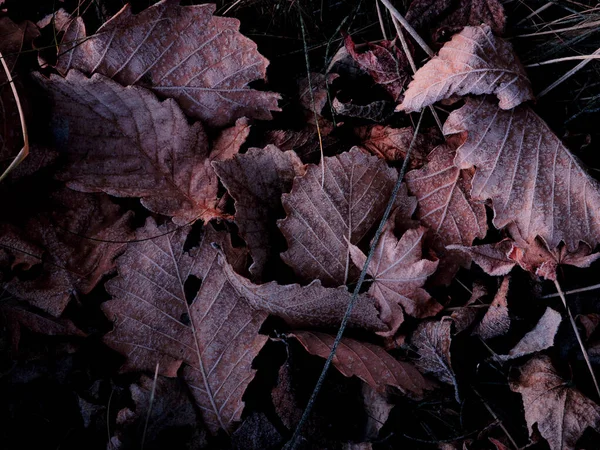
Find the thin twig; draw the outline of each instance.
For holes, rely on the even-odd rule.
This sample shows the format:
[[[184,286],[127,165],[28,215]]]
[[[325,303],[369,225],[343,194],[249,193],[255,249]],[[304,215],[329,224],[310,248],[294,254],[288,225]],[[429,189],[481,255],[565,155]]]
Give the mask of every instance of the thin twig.
[[[378,0],[375,0],[375,3],[379,22],[384,40],[388,41],[388,39],[384,24],[380,6]]]
[[[487,410],[497,423],[500,427],[515,449],[520,449],[511,435],[503,424],[503,423],[493,410],[488,404],[482,395],[473,387],[472,388],[475,393],[480,399]]]
[[[519,35],[515,36],[515,38],[535,37],[538,36],[550,34],[555,34],[563,32],[574,31],[581,29],[588,28],[594,28],[600,26],[600,20],[594,21],[577,25],[575,26],[558,29],[532,33]]]
[[[380,0],[383,4],[389,11],[402,25],[411,36],[417,43],[430,57],[434,57],[434,52],[425,42],[419,35],[416,31],[408,22],[390,2],[389,0]]]
[[[529,68],[556,63],[575,60],[600,59],[600,54],[590,54],[592,55],[587,55],[573,56],[554,59],[526,65],[523,67]]]
[[[351,313],[358,297],[361,288],[366,276],[369,265],[373,256],[386,222],[390,215],[405,174],[408,168],[408,162],[417,137],[423,116],[423,113],[421,113],[411,142],[402,166],[399,173],[398,178],[390,196],[387,206],[371,243],[368,255],[356,285],[349,302],[327,359],[301,418],[290,440],[284,447],[285,450],[295,450],[299,442],[302,430],[310,414],[332,362],[337,348],[340,343]]]
[[[589,356],[586,350],[575,322],[570,310],[567,305],[566,300],[559,283],[555,278],[554,283],[558,293],[562,301],[564,307],[567,312],[571,325],[575,334],[581,350],[594,384],[598,398],[600,398],[600,389],[590,361]]]
[[[155,371],[149,402],[143,433],[141,444],[141,450],[143,450],[145,442],[146,435],[151,413],[154,400],[157,382],[159,367],[159,361],[157,361]]]
[[[569,78],[578,71],[590,62],[593,59],[589,58],[580,63],[557,80],[537,95],[537,99],[541,97],[549,92],[557,86]],[[599,48],[591,55],[600,55],[600,48]]]
[[[589,286],[582,288],[580,288],[563,292],[563,295],[567,295],[584,292],[600,289],[600,284],[597,284]],[[555,294],[550,294],[540,297],[543,299],[551,298],[560,297],[560,293],[553,293]]]

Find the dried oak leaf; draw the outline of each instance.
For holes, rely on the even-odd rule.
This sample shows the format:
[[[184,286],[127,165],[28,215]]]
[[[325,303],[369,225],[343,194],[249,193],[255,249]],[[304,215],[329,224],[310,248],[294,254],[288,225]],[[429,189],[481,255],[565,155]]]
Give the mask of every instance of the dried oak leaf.
[[[591,427],[600,433],[600,407],[581,393],[556,373],[549,357],[542,355],[532,359],[520,368],[520,374],[519,379],[510,383],[511,390],[521,394],[527,425],[530,435],[534,433],[535,424],[539,432],[548,443],[551,450],[575,450],[577,442],[587,428]]]
[[[450,350],[451,344],[451,334],[452,320],[443,319],[440,321],[429,321],[421,323],[414,332],[411,338],[411,343],[414,345],[419,357],[415,362],[416,367],[422,372],[432,374],[442,382],[450,384],[454,386],[456,399],[460,404],[457,381],[452,367]]]
[[[287,217],[279,222],[279,226],[288,243],[288,250],[281,255],[284,262],[294,269],[297,275],[304,280],[320,279],[325,285],[334,286],[345,284],[358,275],[350,260],[349,245],[359,243],[370,229],[376,224],[384,211],[397,177],[396,170],[387,166],[385,162],[373,156],[367,156],[356,147],[352,150],[333,157],[326,157],[318,166],[309,165],[305,175],[295,178],[291,192],[282,196],[283,204]],[[398,202],[402,201],[402,195],[398,195]]]
[[[123,371],[141,370],[152,371],[159,362],[159,374],[175,377],[183,362],[181,373],[188,384],[209,430],[215,434],[220,427],[231,432],[234,422],[240,418],[244,404],[241,397],[256,372],[251,368],[252,361],[268,338],[258,334],[259,328],[266,317],[265,313],[253,310],[229,283],[218,260],[219,252],[211,244],[216,241],[227,253],[234,253],[227,234],[213,232],[208,226],[200,246],[186,252],[184,247],[189,227],[157,226],[150,217],[138,237],[141,241],[129,244],[127,251],[118,259],[118,277],[108,282],[105,286],[114,299],[103,304],[103,310],[115,324],[112,332],[105,336],[105,343],[127,357]],[[189,303],[186,293],[198,278],[202,283]],[[243,252],[237,252],[238,259]]]
[[[274,146],[270,145],[263,149],[252,148],[245,154],[237,155],[231,159],[213,163],[214,168],[221,181],[235,201],[235,220],[241,235],[248,245],[253,261],[249,271],[256,277],[260,278],[267,262],[272,253],[273,234],[279,234],[276,224],[276,219],[282,216],[281,195],[290,191],[294,177],[303,175],[305,171],[305,166],[296,154],[292,151],[283,152]]]
[[[437,55],[418,70],[406,91],[404,99],[397,109],[409,112],[418,111],[438,101],[457,95],[462,96],[470,94],[494,94],[498,97],[500,108],[509,110],[523,102],[533,98],[533,93],[524,69],[518,59],[509,43],[493,35],[489,26],[483,25],[474,27],[468,27],[454,36],[450,42],[446,43]]]
[[[408,314],[414,317],[421,318],[433,316],[441,310],[442,306],[423,289],[425,282],[436,270],[438,262],[422,259],[422,242],[426,229],[422,227],[407,230],[398,241],[391,227],[386,227],[378,243],[373,257],[366,272],[373,278],[368,293],[376,299],[381,319],[390,329],[381,335],[385,336],[393,336],[398,330],[404,319],[403,310]],[[350,249],[352,261],[362,270],[367,258],[357,246],[352,245]]]
[[[265,284],[257,285],[235,272],[232,267],[227,264],[223,264],[223,271],[228,281],[239,296],[243,297],[248,304],[257,310],[272,314],[282,318],[292,327],[338,327],[346,311],[351,295],[345,286],[334,288],[322,287],[320,280],[315,280],[305,287],[298,284],[280,285],[275,281]],[[387,327],[378,316],[378,311],[372,298],[362,293],[358,298],[349,318],[348,325],[373,331],[382,331]]]
[[[199,218],[205,220],[223,215],[217,208],[218,180],[211,163],[219,158],[232,156],[239,149],[240,141],[233,139],[233,147],[225,150],[218,144],[211,153],[202,125],[198,122],[190,125],[174,100],[159,101],[151,92],[137,86],[124,87],[99,74],[90,78],[72,69],[66,77],[52,76],[48,79],[41,76],[37,78],[52,97],[54,108],[54,133],[68,159],[68,167],[58,176],[72,188],[87,192],[102,192],[121,197],[141,197],[142,204],[151,211],[173,217],[175,224],[185,224]],[[247,128],[242,121],[233,128]]]
[[[342,338],[333,359],[333,365],[346,377],[356,376],[380,393],[385,393],[388,385],[394,387],[413,398],[422,398],[424,391],[431,388],[431,384],[409,363],[397,360],[388,353],[381,347],[367,342],[362,342],[349,338]],[[289,336],[295,337],[310,354],[317,355],[323,358],[327,358],[331,350],[335,337],[325,333],[309,331],[296,331]]]
[[[503,35],[506,19],[502,3],[497,0],[412,0],[405,18],[419,31],[431,30],[430,34],[434,42],[441,40],[447,35],[451,35],[459,31],[466,26],[477,26],[483,23],[488,24],[496,35]]]
[[[455,163],[460,169],[477,168],[472,183],[471,197],[478,200],[490,199],[495,213],[493,223],[499,230],[513,222],[523,240],[531,242],[538,236],[542,238],[550,249],[556,248],[563,240],[568,251],[573,252],[578,249],[581,240],[594,248],[600,241],[600,223],[595,214],[600,207],[600,184],[584,172],[575,158],[537,115],[530,108],[523,106],[506,112],[484,97],[476,100],[467,99],[465,106],[451,113],[444,125],[444,134],[468,133],[466,141],[457,151]]]
[[[497,355],[496,357],[502,361],[506,361],[517,358],[544,350],[553,346],[555,336],[562,321],[561,314],[548,307],[543,315],[539,320],[535,327],[522,338],[510,351],[507,355]]]
[[[67,26],[56,69],[64,76],[72,68],[90,75],[98,73],[110,78],[123,85],[139,85],[152,90],[161,97],[175,98],[185,113],[213,127],[225,126],[244,116],[252,118],[267,120],[272,118],[271,111],[278,111],[278,94],[250,89],[247,83],[265,78],[268,61],[258,53],[255,43],[239,33],[238,19],[212,16],[216,5],[179,6],[179,0],[163,0],[135,15],[131,11],[131,6],[127,5],[100,28],[97,33],[85,39],[85,29],[82,19],[78,18]],[[73,38],[78,38],[77,44],[73,45]]]
[[[56,317],[60,316],[71,299],[74,293],[88,294],[96,286],[103,276],[114,269],[116,257],[124,251],[127,241],[131,236],[129,221],[132,213],[122,213],[119,207],[112,203],[105,194],[91,195],[65,189],[51,196],[50,204],[53,212],[37,215],[26,224],[24,234],[27,240],[44,251],[39,260],[43,266],[39,275],[22,279],[14,277],[3,286],[8,292]]]
[[[485,207],[482,202],[474,201],[470,195],[473,170],[461,170],[454,165],[455,152],[462,141],[461,137],[451,139],[437,147],[426,157],[428,161],[425,167],[406,173],[406,182],[409,192],[416,197],[418,201],[417,218],[424,224],[440,236],[442,242],[445,246],[453,244],[471,245],[475,238],[484,238],[487,231],[487,224]]]
[[[483,340],[491,339],[503,335],[509,331],[511,321],[509,315],[507,301],[507,296],[511,277],[505,276],[493,300],[484,316],[473,332],[473,334],[480,336]]]

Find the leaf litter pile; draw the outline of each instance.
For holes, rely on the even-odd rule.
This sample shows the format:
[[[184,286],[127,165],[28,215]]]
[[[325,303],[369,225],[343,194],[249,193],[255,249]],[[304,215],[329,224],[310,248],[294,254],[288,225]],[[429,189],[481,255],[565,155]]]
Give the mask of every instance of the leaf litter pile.
[[[292,449],[600,449],[600,304],[593,288],[600,262],[600,188],[592,152],[597,140],[597,69],[592,39],[600,14],[580,3],[416,0],[409,2],[227,2],[216,5],[165,0],[153,2],[32,2],[1,1],[0,188],[1,448],[181,449]],[[576,69],[537,69],[556,55]],[[327,357],[332,365],[313,400],[309,401]]]

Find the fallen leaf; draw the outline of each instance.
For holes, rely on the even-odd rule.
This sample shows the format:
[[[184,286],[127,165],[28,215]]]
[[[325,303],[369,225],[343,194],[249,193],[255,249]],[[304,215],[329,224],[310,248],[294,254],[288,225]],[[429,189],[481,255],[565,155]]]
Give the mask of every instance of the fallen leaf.
[[[291,193],[282,195],[283,205],[287,216],[278,224],[288,243],[288,250],[281,255],[284,262],[290,266],[301,279],[306,280],[320,279],[326,285],[340,286],[352,280],[358,275],[350,260],[349,244],[357,244],[378,221],[384,211],[397,177],[396,169],[389,168],[383,160],[365,155],[357,147],[352,150],[333,157],[326,157],[318,166],[309,165],[305,175],[295,178]]]
[[[505,276],[494,298],[482,320],[475,329],[473,334],[480,336],[483,340],[491,339],[506,334],[509,330],[511,321],[509,315],[507,301],[507,296],[511,277]]]
[[[535,353],[544,350],[553,346],[555,337],[562,320],[561,314],[557,312],[553,309],[548,307],[543,315],[539,320],[536,326],[521,339],[510,351],[507,355],[497,355],[496,357],[502,361],[506,361]]]
[[[294,384],[292,378],[292,370],[289,361],[286,361],[279,370],[278,374],[277,385],[271,390],[271,397],[275,411],[285,427],[289,430],[293,430],[301,419],[303,410],[297,402]]]
[[[380,393],[385,393],[387,386],[395,387],[405,394],[415,399],[422,398],[424,391],[430,389],[430,385],[411,364],[396,360],[382,348],[373,344],[362,342],[349,338],[342,338],[333,360],[333,365],[346,377],[356,376]],[[319,332],[303,331],[296,331],[289,336],[295,337],[310,354],[317,355],[323,358],[328,358],[335,336]]]
[[[449,249],[456,250],[468,254],[470,258],[488,274],[492,276],[502,276],[508,274],[516,264],[514,260],[510,259],[507,255],[511,252],[514,242],[510,239],[505,239],[497,243],[480,245],[467,247],[468,246],[454,245],[448,246]]]
[[[589,314],[581,315],[576,316],[576,318],[582,326],[584,330],[585,334],[585,339],[589,340],[592,335],[597,328],[600,323],[600,314],[594,313]]]
[[[33,243],[28,241],[24,231],[20,228],[8,223],[0,223],[0,269],[9,268],[13,270],[17,268],[27,270],[42,261],[42,256],[43,250],[38,246]]]
[[[475,176],[472,183],[471,197],[478,200],[491,199],[495,215],[492,223],[500,230],[513,221],[524,241],[531,242],[539,235],[552,250],[563,240],[569,252],[577,251],[581,240],[594,248],[600,241],[600,222],[595,217],[595,213],[600,207],[600,184],[583,171],[578,162],[542,120],[529,107],[523,106],[505,112],[485,97],[477,100],[467,99],[464,107],[451,113],[444,125],[444,134],[469,133],[466,141],[457,151],[455,163],[461,170],[476,166]]]
[[[377,438],[380,430],[385,424],[394,406],[394,404],[388,401],[387,396],[383,395],[369,385],[364,383],[361,388],[364,407],[367,418],[365,433],[365,439],[370,440]]]
[[[502,3],[497,0],[412,0],[406,15],[407,21],[419,31],[431,30],[425,35],[431,35],[434,42],[441,40],[446,36],[454,34],[467,26],[478,26],[483,23],[489,25],[496,35],[502,35],[504,31],[506,20]]]
[[[465,305],[453,311],[450,317],[454,323],[456,334],[460,333],[468,328],[472,325],[479,315],[477,305],[473,305],[480,299],[488,294],[486,287],[481,283],[477,281],[473,283],[472,292],[470,298]]]
[[[237,450],[255,450],[276,449],[281,448],[285,442],[283,437],[264,412],[256,411],[249,415],[232,435],[231,439],[233,448]]]
[[[290,191],[294,177],[303,175],[306,167],[293,151],[283,152],[274,146],[268,146],[263,149],[255,148],[250,149],[247,153],[236,156],[230,160],[212,163],[216,172],[223,184],[235,201],[235,220],[241,235],[248,245],[254,262],[249,270],[256,277],[260,278],[269,259],[273,252],[273,236],[279,234],[275,221],[283,215],[283,209],[281,205],[281,194]]]
[[[442,242],[445,246],[453,244],[471,245],[475,238],[484,238],[487,231],[486,213],[484,204],[473,200],[470,195],[472,176],[472,170],[461,170],[454,165],[455,150],[460,144],[460,139],[454,138],[435,148],[427,157],[427,165],[421,169],[411,171],[406,174],[406,183],[410,193],[417,197],[418,202],[417,217],[421,222],[440,236]]]
[[[332,288],[322,287],[320,280],[315,280],[305,287],[298,284],[280,285],[275,281],[259,285],[254,284],[249,280],[236,273],[231,266],[222,261],[223,271],[227,280],[238,295],[244,299],[252,308],[283,318],[290,327],[338,327],[345,313],[352,294],[343,286]],[[349,326],[366,329],[372,331],[383,331],[387,326],[379,319],[375,301],[367,295],[363,294],[358,297],[348,322]]]
[[[328,101],[328,96],[329,86],[340,76],[335,73],[330,73],[326,75],[315,72],[310,72],[310,83],[308,77],[304,77],[298,82],[299,92],[299,103],[306,111],[307,122],[315,125],[314,120],[315,115],[322,119],[321,114]],[[312,96],[311,91],[310,87],[312,87]]]
[[[375,122],[383,122],[388,120],[394,113],[394,103],[387,101],[374,101],[364,105],[351,102],[343,103],[335,97],[332,103],[332,108],[336,115],[369,120]]]
[[[284,151],[293,150],[300,158],[304,163],[315,163],[319,161],[321,156],[321,145],[324,154],[334,154],[338,153],[338,149],[341,145],[338,139],[329,135],[325,135],[321,129],[321,140],[315,126],[308,124],[300,130],[274,130],[265,132],[262,142],[264,146],[269,145],[273,145]]]
[[[396,46],[395,41],[381,41],[377,44],[373,43],[368,43],[368,49],[364,52],[358,52],[351,36],[347,35],[343,41],[348,52],[359,65],[364,70],[369,73],[375,82],[380,85],[390,94],[394,101],[399,101],[402,95],[405,85],[409,79],[410,69],[408,58],[400,48]]]
[[[142,204],[151,211],[173,217],[175,223],[181,225],[200,219],[206,220],[223,215],[216,210],[218,181],[210,162],[222,156],[229,156],[235,152],[217,147],[214,154],[210,152],[206,136],[199,121],[191,126],[173,99],[161,102],[151,93],[139,87],[124,87],[98,74],[90,79],[72,69],[65,79],[54,75],[49,78],[37,77],[54,101],[54,132],[69,160],[69,166],[59,175],[71,188],[87,192],[102,192],[121,197],[141,197]]]
[[[367,272],[373,279],[369,292],[377,301],[381,319],[390,329],[381,334],[385,336],[394,336],[404,319],[403,310],[408,314],[414,317],[421,318],[433,316],[441,310],[442,306],[425,291],[423,287],[428,277],[434,273],[438,265],[437,261],[431,261],[422,258],[422,242],[425,231],[424,227],[407,230],[398,241],[391,227],[387,227],[382,234]],[[367,258],[359,248],[352,244],[350,251],[353,262],[362,270]]]
[[[216,241],[222,248],[231,247],[228,235],[212,232],[207,227],[201,245],[187,252],[183,248],[190,227],[158,226],[149,218],[136,243],[130,243],[127,250],[118,260],[118,277],[109,281],[105,287],[114,299],[103,304],[103,310],[114,323],[114,330],[103,338],[106,344],[126,356],[125,371],[152,371],[159,362],[159,374],[175,377],[183,362],[181,373],[189,386],[207,427],[214,434],[220,427],[230,432],[241,415],[243,407],[242,395],[254,375],[252,361],[268,338],[257,333],[267,314],[253,310],[236,292],[227,280],[217,260],[219,252],[210,245]],[[201,281],[200,287],[188,302],[186,287],[195,278]]]
[[[500,109],[510,110],[523,102],[534,98],[533,93],[524,69],[515,54],[510,43],[494,36],[488,25],[465,27],[463,31],[453,36],[452,40],[444,45],[438,54],[418,70],[406,91],[404,99],[397,109],[407,112],[418,111],[441,100],[457,95],[461,96],[471,94],[477,95],[486,94],[494,94],[498,97]]]
[[[239,33],[239,21],[233,18],[212,16],[216,5],[179,6],[179,0],[163,0],[137,14],[132,14],[131,6],[127,5],[93,34],[85,39],[85,28],[80,16],[70,25],[64,35],[78,38],[77,44],[62,44],[69,47],[60,49],[57,69],[63,75],[73,68],[90,75],[98,73],[110,78],[123,85],[138,85],[151,89],[161,97],[175,98],[185,113],[204,122],[212,127],[220,127],[233,123],[236,119],[244,116],[257,119],[268,120],[272,118],[271,111],[278,111],[278,94],[251,89],[247,86],[250,82],[265,78],[268,61],[257,52],[256,44]]]
[[[521,394],[525,413],[525,417],[530,435],[534,432],[535,424],[539,432],[548,443],[551,450],[575,450],[577,442],[587,428],[591,427],[600,432],[600,407],[571,386],[569,382],[561,378],[556,372],[549,357],[543,355],[533,358],[521,367],[518,380],[511,382],[510,389]]]
[[[451,344],[451,334],[452,320],[447,320],[443,319],[440,321],[429,321],[421,323],[414,332],[411,338],[411,342],[415,347],[416,351],[419,355],[419,359],[415,360],[415,365],[421,372],[434,375],[438,379],[443,382],[454,386],[456,400],[460,404],[460,400],[457,381],[452,367],[450,350]]]

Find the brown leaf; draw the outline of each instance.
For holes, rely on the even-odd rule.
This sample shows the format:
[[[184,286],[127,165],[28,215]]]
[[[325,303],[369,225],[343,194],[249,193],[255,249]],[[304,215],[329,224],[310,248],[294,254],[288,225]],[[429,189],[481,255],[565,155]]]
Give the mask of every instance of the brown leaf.
[[[439,54],[418,70],[405,93],[404,99],[399,109],[408,112],[418,111],[436,102],[456,95],[481,94],[494,94],[498,96],[500,108],[509,110],[534,97],[524,69],[514,53],[511,44],[494,36],[489,26],[483,25],[474,27],[467,27],[459,33],[453,36],[452,40],[444,45]]]
[[[103,310],[115,324],[114,330],[105,337],[106,344],[127,356],[123,370],[154,370],[155,364],[160,363],[159,372],[163,375],[175,377],[183,361],[182,375],[188,384],[209,430],[214,434],[220,428],[231,431],[234,422],[240,419],[243,407],[242,395],[255,374],[250,365],[268,337],[259,335],[258,330],[267,315],[253,310],[235,291],[226,279],[218,260],[218,252],[210,244],[216,241],[223,248],[231,247],[228,236],[206,229],[201,245],[187,253],[183,250],[189,227],[158,226],[149,218],[145,226],[138,238],[154,237],[130,244],[127,251],[118,259],[119,277],[109,281],[105,286],[114,299],[103,305]],[[202,281],[198,291],[189,305],[185,293],[187,284],[195,277]]]
[[[473,283],[471,297],[464,306],[459,308],[452,312],[451,316],[450,316],[454,324],[456,333],[460,333],[470,327],[478,317],[478,308],[473,304],[488,294],[486,287],[478,281]]]
[[[411,364],[396,360],[382,348],[373,344],[362,342],[349,338],[342,338],[333,360],[333,365],[346,377],[356,376],[360,379],[379,392],[385,393],[387,385],[397,388],[402,392],[414,398],[422,398],[424,390],[430,389],[430,385]],[[302,331],[296,331],[289,336],[295,337],[309,353],[327,358],[334,340],[334,336],[320,332]]]
[[[26,270],[41,262],[43,250],[33,243],[28,241],[26,236],[23,230],[11,224],[5,223],[0,223],[0,269],[8,268],[12,269],[19,268]]]
[[[513,245],[512,239],[504,239],[501,242],[468,247],[459,245],[451,245],[447,248],[458,250],[465,253],[488,274],[492,276],[502,276],[508,274],[517,263],[508,257]]]
[[[182,112],[173,100],[161,102],[151,93],[140,87],[124,87],[98,74],[90,79],[72,69],[65,79],[54,75],[49,79],[38,76],[40,83],[47,89],[54,103],[55,135],[62,142],[70,164],[60,176],[71,188],[87,192],[102,192],[121,197],[141,197],[142,204],[152,212],[172,216],[175,224],[185,224],[200,218],[206,220],[223,214],[216,210],[218,181],[211,164],[213,160],[231,155],[237,147],[224,151],[221,144],[217,145],[214,154],[209,151],[207,140],[201,124],[197,122],[190,126]],[[239,139],[233,142],[239,145]]]
[[[543,355],[533,358],[521,367],[521,373],[519,379],[509,384],[512,390],[521,394],[525,413],[525,417],[530,435],[534,432],[535,424],[540,433],[547,441],[551,450],[575,450],[577,442],[587,428],[591,427],[600,432],[600,407],[577,390],[570,386],[569,382],[562,379],[556,372],[549,357]]]
[[[268,146],[263,149],[253,148],[246,153],[225,161],[212,163],[215,170],[221,181],[235,201],[235,221],[243,238],[248,245],[254,262],[250,268],[251,275],[261,278],[266,263],[273,252],[272,244],[274,235],[279,233],[276,224],[276,219],[282,215],[281,194],[290,191],[294,177],[303,175],[306,167],[293,151],[283,152],[274,146]]]
[[[285,219],[279,222],[279,226],[288,243],[288,250],[282,254],[282,259],[304,280],[320,279],[326,285],[340,286],[355,278],[357,274],[350,261],[349,244],[357,244],[377,222],[383,213],[397,177],[396,170],[388,167],[384,161],[365,155],[356,147],[349,152],[326,158],[319,166],[309,165],[305,175],[295,179],[290,193],[282,196],[283,205],[287,215]]]
[[[367,416],[367,421],[365,433],[365,438],[369,440],[377,438],[380,430],[386,423],[390,413],[394,406],[394,404],[388,401],[387,396],[383,395],[366,383],[362,385],[362,395],[365,412]]]
[[[336,288],[327,288],[322,286],[320,280],[315,280],[305,287],[298,284],[280,285],[275,281],[260,285],[254,284],[234,271],[231,267],[223,261],[223,271],[228,281],[237,294],[245,300],[254,309],[278,316],[285,320],[292,327],[338,327],[346,311],[351,294],[344,286]],[[379,319],[375,301],[367,295],[363,294],[358,297],[349,319],[348,325],[373,331],[383,331],[387,326]]]
[[[392,97],[394,101],[399,101],[405,86],[409,78],[410,70],[408,59],[402,50],[396,46],[395,41],[382,41],[378,43],[369,43],[367,51],[360,53],[357,50],[351,36],[347,35],[344,40],[345,46],[348,52],[360,66],[364,70],[368,72],[376,83],[382,86]]]
[[[593,213],[600,208],[600,184],[583,171],[579,163],[547,126],[530,108],[523,106],[510,111],[502,111],[487,98],[474,100],[467,99],[466,105],[449,116],[444,126],[444,134],[468,132],[467,140],[457,151],[455,163],[461,169],[476,167],[471,194],[474,199],[482,200],[491,199],[495,213],[493,224],[500,229],[513,222],[524,240],[530,243],[539,235],[552,250],[563,240],[569,252],[577,251],[581,240],[594,247],[600,242],[600,223]]]
[[[285,427],[289,430],[293,430],[301,418],[303,410],[298,403],[292,378],[291,367],[289,361],[286,361],[279,370],[277,384],[271,391],[271,396],[275,410]]]
[[[239,33],[239,23],[237,19],[213,16],[216,5],[179,6],[179,0],[163,0],[135,15],[131,11],[131,6],[127,5],[100,28],[96,34],[82,41],[85,34],[85,28],[80,17],[67,28],[65,36],[80,38],[77,44],[62,44],[57,68],[63,76],[71,69],[77,69],[89,75],[98,73],[110,78],[123,85],[138,85],[149,88],[162,97],[175,98],[185,113],[204,122],[213,127],[225,126],[244,116],[265,120],[272,119],[271,111],[278,111],[277,101],[280,95],[269,92],[261,92],[247,87],[248,83],[265,77],[268,61],[257,52],[256,44]]]
[[[426,373],[430,373],[443,382],[453,385],[455,390],[455,396],[459,404],[461,403],[459,398],[457,381],[451,363],[451,356],[450,352],[451,342],[451,334],[452,320],[447,320],[443,319],[440,321],[429,321],[421,323],[412,335],[411,341],[420,357],[415,364],[420,371]]]
[[[321,144],[324,153],[334,154],[338,152],[337,149],[340,145],[339,140],[331,136],[325,136],[322,129],[320,141],[319,136],[315,126],[308,124],[300,130],[274,130],[265,132],[262,142],[265,145],[273,145],[284,151],[292,150],[300,157],[303,162],[315,162],[319,160],[321,155]]]
[[[429,29],[434,41],[440,41],[444,36],[454,34],[466,26],[477,26],[483,23],[488,24],[496,35],[503,35],[506,19],[501,1],[495,0],[413,0],[406,14],[406,18],[413,26],[419,30]]]
[[[304,77],[298,82],[299,92],[299,103],[307,112],[307,120],[314,125],[314,115],[321,116],[321,113],[328,101],[328,94],[329,86],[340,76],[335,73],[330,73],[326,75],[315,72],[310,72],[310,84],[308,77]],[[312,87],[312,95],[309,87]],[[313,106],[313,99],[314,101],[314,109]]]
[[[597,328],[600,323],[600,314],[594,313],[589,314],[581,315],[576,316],[576,318],[582,326],[585,333],[585,339],[589,340],[592,335]]]
[[[18,298],[24,300],[56,317],[61,315],[74,293],[88,294],[96,286],[103,276],[114,269],[116,257],[125,250],[125,243],[131,236],[129,225],[131,213],[122,214],[121,210],[104,195],[88,195],[65,189],[52,196],[50,203],[53,212],[33,217],[24,228],[28,241],[45,250],[40,260],[42,264],[41,273],[33,278],[27,277],[22,280],[16,277],[4,284],[4,288]],[[21,244],[15,244],[19,249]]]
[[[536,326],[521,339],[510,351],[507,355],[496,355],[502,361],[506,361],[517,358],[544,350],[553,346],[554,342],[555,336],[562,321],[561,315],[553,309],[548,307],[543,315],[539,320]]]
[[[511,323],[508,311],[507,298],[510,280],[510,277],[505,276],[494,298],[482,320],[472,334],[480,336],[483,340],[491,339],[503,335],[508,332]]]
[[[406,173],[406,182],[410,193],[417,197],[418,202],[417,217],[423,224],[430,228],[441,237],[441,241],[445,246],[453,244],[471,245],[475,238],[484,238],[487,231],[486,213],[484,204],[473,200],[470,195],[472,175],[472,170],[460,170],[454,164],[455,151],[461,142],[455,138],[435,148],[427,157],[428,163],[424,168]]]
[[[422,288],[428,277],[434,273],[438,265],[437,261],[430,261],[422,258],[422,242],[425,231],[424,227],[407,230],[399,241],[395,236],[392,229],[388,226],[381,236],[373,258],[367,269],[368,274],[373,278],[369,292],[377,301],[381,318],[390,329],[381,335],[392,336],[396,333],[403,320],[403,310],[413,317],[422,318],[432,316],[438,313],[443,307]],[[358,247],[351,245],[350,252],[353,262],[362,270],[367,258]]]

